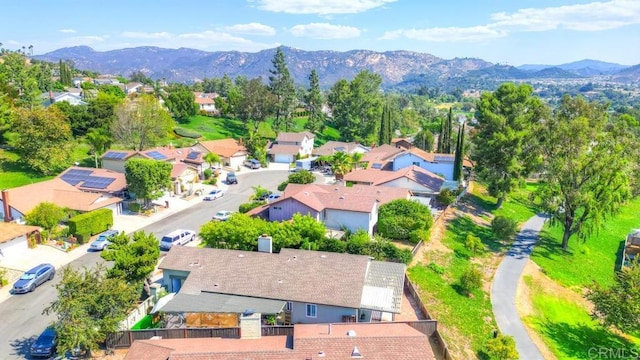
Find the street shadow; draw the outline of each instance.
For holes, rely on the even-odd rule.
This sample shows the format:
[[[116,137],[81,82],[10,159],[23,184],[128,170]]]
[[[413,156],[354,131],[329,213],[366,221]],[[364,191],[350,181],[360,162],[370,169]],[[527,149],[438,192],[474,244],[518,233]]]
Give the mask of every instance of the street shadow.
[[[8,355],[16,355],[26,359],[30,359],[30,346],[37,340],[37,336],[35,334],[34,336],[21,338],[22,339],[15,339],[9,342],[13,349],[13,353]]]

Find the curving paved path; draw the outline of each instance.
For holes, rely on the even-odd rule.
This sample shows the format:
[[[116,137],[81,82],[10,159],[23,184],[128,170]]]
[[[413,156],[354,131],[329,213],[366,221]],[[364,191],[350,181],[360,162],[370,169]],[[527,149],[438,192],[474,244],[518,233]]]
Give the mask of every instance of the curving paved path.
[[[533,343],[520,318],[516,306],[516,291],[523,269],[527,262],[537,240],[539,232],[547,218],[543,215],[538,214],[527,221],[523,226],[511,248],[499,266],[493,279],[491,291],[491,299],[493,310],[498,326],[503,334],[513,336],[521,359],[533,360],[544,359],[537,346]]]

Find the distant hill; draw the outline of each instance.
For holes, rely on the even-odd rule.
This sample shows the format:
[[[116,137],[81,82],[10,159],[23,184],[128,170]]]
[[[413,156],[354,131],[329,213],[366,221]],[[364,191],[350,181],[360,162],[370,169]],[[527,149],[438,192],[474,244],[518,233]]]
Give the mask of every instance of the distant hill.
[[[628,67],[628,66],[619,64],[589,59],[585,59],[579,61],[558,65],[527,64],[518,66],[518,69],[525,71],[534,72],[550,68],[558,68],[580,76],[611,75],[616,73]]]
[[[328,88],[340,79],[351,80],[360,70],[368,70],[380,75],[386,88],[412,89],[424,87],[437,87],[447,91],[456,88],[473,88],[488,89],[505,80],[515,80],[586,77],[604,74],[616,74],[627,67],[623,65],[592,60],[584,60],[556,66],[546,65],[525,65],[518,67],[496,64],[475,58],[443,59],[427,53],[404,51],[377,52],[368,50],[354,50],[345,52],[331,51],[306,51],[283,46],[290,73],[299,86],[308,87],[308,76],[313,68],[317,71],[322,87]],[[187,48],[171,49],[155,47],[138,47],[99,52],[85,45],[60,49],[41,55],[34,56],[35,59],[56,62],[61,59],[73,61],[76,67],[101,73],[127,76],[136,71],[141,71],[153,79],[165,79],[171,82],[191,82],[206,78],[222,77],[226,74],[233,78],[241,74],[249,78],[262,77],[267,80],[276,49],[269,49],[253,53],[234,51],[209,52]],[[612,77],[623,81],[637,78],[631,69],[628,74]]]
[[[613,76],[613,79],[620,82],[640,82],[640,64],[633,66],[629,67],[619,72]]]

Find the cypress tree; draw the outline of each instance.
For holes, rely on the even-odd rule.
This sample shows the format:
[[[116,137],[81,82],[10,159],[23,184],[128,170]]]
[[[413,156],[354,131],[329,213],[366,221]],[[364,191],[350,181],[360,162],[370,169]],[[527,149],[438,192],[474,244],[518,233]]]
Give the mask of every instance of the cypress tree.
[[[438,142],[436,152],[439,153],[443,153],[444,135],[445,131],[444,127],[445,125],[445,121],[444,119],[440,119],[441,121],[440,131],[438,135]]]
[[[464,129],[465,125],[463,124],[459,129],[458,133],[458,137],[456,145],[454,167],[453,180],[460,181],[462,177],[463,161],[464,157],[463,151],[464,147]]]
[[[391,112],[388,104],[385,104],[383,108],[381,119],[379,136],[378,143],[380,145],[386,144],[390,144],[391,140]]]
[[[452,153],[452,120],[453,116],[452,115],[452,108],[450,107],[446,123],[445,130],[443,149],[443,153],[447,153],[448,154]]]

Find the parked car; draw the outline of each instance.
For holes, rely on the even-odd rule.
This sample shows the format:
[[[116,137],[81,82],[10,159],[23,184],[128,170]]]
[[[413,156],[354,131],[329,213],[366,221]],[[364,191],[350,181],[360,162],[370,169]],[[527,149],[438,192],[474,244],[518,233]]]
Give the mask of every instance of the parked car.
[[[261,168],[261,164],[258,160],[254,159],[247,159],[243,162],[244,166],[245,166],[251,169],[257,169]]]
[[[217,199],[223,196],[224,196],[224,192],[220,189],[217,189],[213,190],[206,195],[204,196],[203,200],[205,200],[209,201]]]
[[[264,201],[268,200],[269,196],[273,195],[271,191],[266,191],[260,196],[255,198],[256,201]]]
[[[97,239],[92,242],[89,249],[95,251],[101,251],[108,247],[111,243],[110,240],[111,240],[120,233],[116,230],[108,230],[103,233],[99,235]]]
[[[281,197],[281,194],[275,193],[270,194],[267,198],[267,201],[270,202],[275,200]]]
[[[171,247],[176,245],[181,246],[186,244],[191,241],[193,241],[196,237],[195,231],[190,230],[178,229],[162,237],[160,244],[160,250],[170,250]]]
[[[25,293],[34,291],[36,287],[40,285],[49,280],[53,279],[55,275],[55,269],[53,265],[46,263],[37,266],[31,269],[26,272],[14,283],[13,288],[13,293]]]
[[[230,185],[231,184],[237,184],[238,182],[236,175],[234,172],[228,172],[226,178],[226,183]]]
[[[233,213],[232,211],[222,210],[220,211],[219,211],[213,216],[212,220],[217,221],[226,221]]]
[[[31,345],[30,350],[30,355],[33,357],[52,357],[56,352],[57,345],[58,341],[57,333],[53,327],[47,327],[39,336],[35,342]]]

